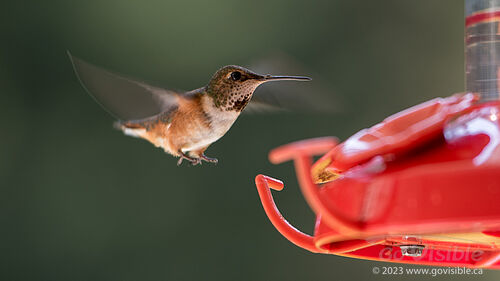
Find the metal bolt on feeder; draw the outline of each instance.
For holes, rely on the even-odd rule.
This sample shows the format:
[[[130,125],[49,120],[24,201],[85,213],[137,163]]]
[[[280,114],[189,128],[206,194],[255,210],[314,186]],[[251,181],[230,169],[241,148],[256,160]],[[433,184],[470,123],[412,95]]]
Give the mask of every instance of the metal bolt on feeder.
[[[317,216],[313,236],[301,232],[289,224],[278,211],[270,189],[282,190],[284,185],[282,181],[259,174],[255,180],[261,201],[267,216],[280,233],[297,246],[315,253],[332,254],[362,259],[439,266],[461,266],[500,269],[500,110],[500,0],[466,0],[466,93],[431,100],[395,114],[375,126],[360,131],[340,144],[335,137],[311,139],[285,145],[270,152],[269,159],[274,165],[293,159],[302,194]],[[313,164],[312,156],[324,155]]]
[[[403,256],[419,257],[422,255],[423,251],[425,248],[425,246],[421,245],[401,245],[400,248]]]

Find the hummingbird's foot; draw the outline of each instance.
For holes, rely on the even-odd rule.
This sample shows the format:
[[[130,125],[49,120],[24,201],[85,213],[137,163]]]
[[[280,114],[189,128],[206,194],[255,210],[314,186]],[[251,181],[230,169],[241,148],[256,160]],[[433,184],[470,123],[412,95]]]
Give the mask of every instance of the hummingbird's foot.
[[[190,162],[193,166],[196,165],[201,164],[201,159],[199,158],[194,158],[187,155],[182,152],[178,152],[180,153],[180,157],[177,163],[177,166],[180,166],[183,160],[185,159]]]
[[[207,157],[205,154],[202,154],[200,157],[200,159],[205,161],[211,163],[217,164],[218,163],[218,159],[216,158]]]

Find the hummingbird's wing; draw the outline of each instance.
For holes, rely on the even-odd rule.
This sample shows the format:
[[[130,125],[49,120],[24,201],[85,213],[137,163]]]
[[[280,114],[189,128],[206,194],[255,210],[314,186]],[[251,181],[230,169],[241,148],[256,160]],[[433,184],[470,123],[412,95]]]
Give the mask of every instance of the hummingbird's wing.
[[[306,73],[314,79],[314,83],[298,83],[286,81],[280,82],[265,83],[257,88],[251,100],[243,112],[250,113],[266,113],[288,111],[306,113],[329,113],[341,111],[342,105],[342,100],[331,88],[327,81],[329,80],[305,67],[293,57],[286,54],[273,52],[261,58],[250,63],[249,68],[259,73]]]
[[[244,113],[266,113],[282,111],[286,111],[291,110],[282,106],[279,103],[275,102],[271,102],[267,100],[264,100],[258,97],[254,96],[245,108]]]
[[[329,113],[338,111],[338,104],[332,96],[326,91],[315,85],[311,86],[306,83],[274,82],[274,86],[270,83],[260,86],[255,92],[251,100],[243,112],[252,113],[267,113],[284,111],[303,112],[316,112]]]
[[[114,116],[123,121],[144,119],[176,108],[178,103],[178,93],[164,89],[151,86],[144,83],[123,77],[93,65],[73,56],[68,52],[76,74],[83,86],[96,101],[105,109]]]

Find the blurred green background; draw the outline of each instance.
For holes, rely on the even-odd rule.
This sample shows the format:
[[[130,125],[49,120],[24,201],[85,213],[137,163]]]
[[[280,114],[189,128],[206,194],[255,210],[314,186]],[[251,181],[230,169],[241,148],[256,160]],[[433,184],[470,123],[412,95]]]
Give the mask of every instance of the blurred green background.
[[[371,267],[385,264],[309,253],[291,244],[276,231],[264,214],[253,181],[256,174],[263,173],[285,180],[285,192],[275,193],[277,203],[286,218],[305,232],[312,233],[314,216],[299,192],[291,163],[274,166],[267,162],[269,149],[295,140],[334,134],[343,139],[397,111],[437,96],[445,96],[463,90],[463,2],[456,0],[349,1],[343,0],[317,1],[284,0],[276,1],[61,1],[3,1],[0,7],[0,181],[1,185],[0,280],[301,280],[434,279],[429,276],[373,276]],[[113,119],[86,94],[73,73],[65,50],[101,66],[176,89],[190,90],[204,85],[216,69],[227,64],[247,65],[277,53],[285,54],[316,75],[310,85],[323,85],[340,103],[330,113],[312,114],[295,113],[242,116],[228,134],[209,149],[206,154],[220,158],[219,164],[199,167],[176,166],[176,160],[142,140],[125,137],[111,127]],[[483,280],[499,280],[500,273],[484,272]],[[439,276],[442,280],[473,279],[467,276]]]

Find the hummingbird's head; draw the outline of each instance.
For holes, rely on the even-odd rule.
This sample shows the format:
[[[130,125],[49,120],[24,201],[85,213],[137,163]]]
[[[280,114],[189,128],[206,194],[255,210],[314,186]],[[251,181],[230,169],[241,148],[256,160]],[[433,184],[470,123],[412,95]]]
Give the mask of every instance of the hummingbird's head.
[[[207,86],[207,93],[213,98],[215,106],[227,111],[234,111],[241,112],[250,100],[255,90],[260,84],[271,81],[288,80],[312,80],[308,77],[290,76],[283,76],[261,75],[242,67],[234,65],[230,65],[221,68],[214,74]]]

